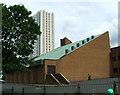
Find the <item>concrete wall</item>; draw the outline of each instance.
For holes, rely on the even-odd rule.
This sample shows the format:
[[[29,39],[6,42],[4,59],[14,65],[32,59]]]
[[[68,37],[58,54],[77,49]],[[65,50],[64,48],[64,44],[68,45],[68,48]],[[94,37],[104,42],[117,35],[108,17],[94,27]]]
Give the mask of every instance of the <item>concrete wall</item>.
[[[90,42],[83,46],[71,53],[58,60],[57,65],[57,71],[58,73],[62,73],[69,81],[74,81],[87,80],[88,78],[88,74],[90,74],[93,80],[94,79],[101,78],[105,78],[110,77],[110,55],[109,57],[110,49],[109,40],[109,36],[108,32]]]

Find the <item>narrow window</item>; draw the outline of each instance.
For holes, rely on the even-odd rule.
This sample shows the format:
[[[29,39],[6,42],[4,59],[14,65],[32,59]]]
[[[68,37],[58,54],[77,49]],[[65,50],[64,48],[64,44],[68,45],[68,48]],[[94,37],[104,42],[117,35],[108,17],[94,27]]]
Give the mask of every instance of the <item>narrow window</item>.
[[[116,57],[112,57],[112,62],[115,62],[116,61]]]
[[[116,68],[114,68],[113,71],[114,73],[118,73],[118,69]]]
[[[65,51],[66,55],[68,53],[68,49],[66,49]]]
[[[86,42],[83,40],[82,43],[83,44]]]
[[[77,47],[81,46],[79,45],[81,44],[77,43]]]
[[[118,60],[120,61],[120,56],[118,56]]]
[[[89,38],[87,38],[87,41],[89,41]]]
[[[92,35],[91,38],[92,40],[94,37],[94,35]]]
[[[74,46],[73,47],[72,45],[71,50],[74,50]]]

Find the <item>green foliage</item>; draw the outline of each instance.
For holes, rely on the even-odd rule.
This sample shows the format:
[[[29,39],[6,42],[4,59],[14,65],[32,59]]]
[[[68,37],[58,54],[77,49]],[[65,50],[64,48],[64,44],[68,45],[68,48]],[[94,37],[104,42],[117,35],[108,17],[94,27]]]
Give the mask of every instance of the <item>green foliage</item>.
[[[91,76],[92,75],[88,74],[88,80],[91,80]]]
[[[5,74],[3,74],[2,79],[3,80],[5,80]]]
[[[30,16],[31,12],[32,11],[28,11],[24,6],[25,5],[15,5],[7,7],[6,5],[2,5],[2,62],[3,72],[9,74],[13,74],[15,72],[21,72],[28,71],[28,68],[24,65],[32,64],[34,63],[33,60],[28,58],[28,57],[32,52],[33,54],[33,46],[35,42],[36,39],[37,41],[37,35],[41,35],[40,28],[32,17]]]

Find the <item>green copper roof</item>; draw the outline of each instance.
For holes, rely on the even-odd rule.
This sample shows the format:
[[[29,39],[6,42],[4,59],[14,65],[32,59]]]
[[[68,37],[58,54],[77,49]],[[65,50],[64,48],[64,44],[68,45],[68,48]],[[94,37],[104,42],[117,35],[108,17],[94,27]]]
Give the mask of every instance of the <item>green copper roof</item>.
[[[64,46],[60,47],[57,48],[49,52],[44,54],[39,57],[35,58],[34,61],[37,61],[43,59],[51,59],[55,60],[59,59],[64,56],[70,53],[79,48],[93,40],[98,37],[101,35],[103,34],[101,34],[99,35],[94,36],[94,38],[92,39],[93,38],[89,37],[88,36],[89,40],[88,42],[86,37],[86,39],[84,39],[84,44],[82,44],[82,42],[83,40],[78,41]],[[71,47],[74,46],[74,50],[71,50]],[[66,54],[65,50],[66,52],[66,49],[68,49],[68,53]],[[77,45],[79,42],[79,47],[77,47]]]

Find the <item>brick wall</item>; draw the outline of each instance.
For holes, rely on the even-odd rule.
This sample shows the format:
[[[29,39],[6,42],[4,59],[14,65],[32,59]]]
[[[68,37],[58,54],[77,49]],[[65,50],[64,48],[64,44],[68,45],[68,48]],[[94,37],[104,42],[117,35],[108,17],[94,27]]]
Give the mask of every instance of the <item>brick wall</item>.
[[[88,74],[90,74],[93,80],[94,79],[101,78],[105,78],[110,77],[110,55],[109,57],[110,49],[109,40],[109,36],[108,32],[90,42],[83,46],[71,53],[58,60],[57,65],[57,69],[58,73],[62,73],[69,81],[74,81],[87,80],[88,78]]]
[[[12,75],[6,74],[6,75],[5,79],[6,83],[26,83],[24,84],[29,83],[44,83],[45,81],[45,71],[44,66],[39,66],[30,68],[32,70],[30,72],[22,73],[16,73]]]

